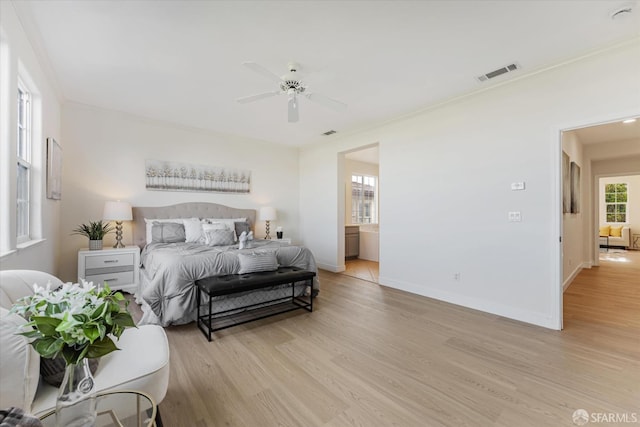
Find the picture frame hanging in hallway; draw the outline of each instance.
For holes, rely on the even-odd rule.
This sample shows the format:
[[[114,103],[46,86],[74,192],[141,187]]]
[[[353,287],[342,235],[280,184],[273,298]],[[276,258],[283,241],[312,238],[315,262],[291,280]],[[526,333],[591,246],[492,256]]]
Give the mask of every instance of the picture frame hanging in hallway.
[[[569,155],[563,151],[562,154],[562,186],[563,198],[563,213],[570,213],[571,211],[571,164]]]
[[[575,162],[571,162],[571,213],[574,214],[580,213],[580,204],[581,200],[580,193],[581,188],[580,183],[580,166]]]

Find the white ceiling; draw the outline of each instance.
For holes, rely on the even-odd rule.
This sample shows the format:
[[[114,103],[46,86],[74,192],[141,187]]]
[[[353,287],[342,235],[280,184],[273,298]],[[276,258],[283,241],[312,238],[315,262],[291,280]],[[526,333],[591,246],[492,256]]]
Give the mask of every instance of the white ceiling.
[[[539,69],[640,36],[640,10],[637,3],[611,0],[497,1],[187,1],[20,0],[13,3],[33,43],[40,46],[66,100],[132,113],[151,118],[278,143],[298,146],[330,138],[321,135],[324,131],[353,132]],[[287,123],[285,95],[245,104],[237,104],[236,98],[277,89],[271,81],[241,65],[244,61],[256,61],[280,76],[286,72],[286,64],[293,59],[301,64],[309,89],[348,104],[348,110],[340,114],[302,98],[299,123]],[[517,61],[523,69],[480,84],[475,77]],[[609,14],[621,5],[634,5],[634,13],[613,20]]]
[[[633,123],[623,123],[623,121],[619,121],[591,126],[573,130],[577,136],[580,143],[590,145],[594,144],[607,143],[634,139],[640,141],[640,116]]]

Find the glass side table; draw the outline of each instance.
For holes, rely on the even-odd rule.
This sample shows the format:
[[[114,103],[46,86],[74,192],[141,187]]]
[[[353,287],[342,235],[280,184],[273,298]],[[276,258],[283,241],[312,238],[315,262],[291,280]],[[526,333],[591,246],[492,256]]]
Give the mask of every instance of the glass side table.
[[[137,391],[120,390],[109,392],[102,392],[97,394],[96,403],[98,415],[96,420],[95,427],[155,427],[157,422],[155,422],[157,410],[156,405],[152,398],[145,393]],[[40,418],[44,427],[55,427],[56,420],[55,409],[45,414]]]

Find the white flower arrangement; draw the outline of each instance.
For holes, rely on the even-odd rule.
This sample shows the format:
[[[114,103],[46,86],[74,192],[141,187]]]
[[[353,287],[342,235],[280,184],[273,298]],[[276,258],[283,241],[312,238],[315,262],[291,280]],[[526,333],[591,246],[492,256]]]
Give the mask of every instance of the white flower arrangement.
[[[52,290],[49,282],[44,288],[34,284],[34,294],[20,299],[13,306],[11,311],[21,315],[29,321],[25,326],[26,330],[19,333],[33,340],[31,344],[42,357],[54,358],[62,354],[67,364],[77,364],[85,358],[97,358],[118,349],[109,335],[119,338],[126,328],[136,327],[127,308],[129,303],[120,292],[111,291],[107,284],[103,287],[96,287],[91,283],[83,280],[81,284],[66,283],[62,287]]]

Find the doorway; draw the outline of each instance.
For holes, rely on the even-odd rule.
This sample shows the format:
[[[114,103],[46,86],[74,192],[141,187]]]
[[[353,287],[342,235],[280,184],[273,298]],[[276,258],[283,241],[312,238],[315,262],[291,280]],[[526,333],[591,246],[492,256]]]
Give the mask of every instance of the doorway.
[[[343,207],[340,213],[344,221],[344,240],[345,268],[342,274],[373,282],[378,283],[380,259],[379,255],[380,215],[380,184],[379,161],[379,147],[377,143],[341,153],[343,167],[340,173],[340,177],[344,183],[344,194],[338,196],[345,200],[337,205]]]
[[[566,312],[568,301],[563,301],[563,294],[571,295],[571,291],[567,292],[570,285],[587,274],[592,274],[594,278],[600,277],[588,270],[601,264],[603,250],[601,246],[621,240],[607,236],[600,237],[607,225],[614,226],[617,234],[621,228],[628,228],[629,240],[620,250],[633,250],[632,229],[640,230],[640,117],[628,117],[609,122],[564,130],[561,134],[561,152],[560,207],[561,251],[560,255],[561,287],[559,294],[559,319],[575,318],[575,310]],[[604,195],[607,183],[612,190],[619,189],[622,194],[618,197],[616,190]],[[567,179],[572,180],[579,179],[577,187],[574,182],[567,183]],[[615,264],[607,263],[607,269],[615,268]],[[609,209],[613,215],[606,217]]]

